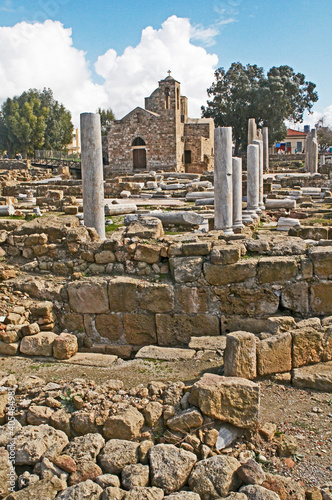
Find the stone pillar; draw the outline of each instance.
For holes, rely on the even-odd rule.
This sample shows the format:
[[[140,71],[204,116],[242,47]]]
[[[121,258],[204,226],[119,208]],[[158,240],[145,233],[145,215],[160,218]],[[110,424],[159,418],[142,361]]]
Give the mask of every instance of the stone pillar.
[[[318,173],[318,148],[317,131],[316,129],[312,129],[311,134],[312,139],[311,143],[310,160],[311,170],[310,170],[312,174]]]
[[[260,211],[258,204],[259,204],[259,145],[252,144],[247,146],[247,211],[251,216],[253,218],[258,218],[256,214]]]
[[[321,155],[320,158],[320,166],[323,166],[325,163],[325,155]]]
[[[215,202],[214,206],[215,216],[215,229],[219,229],[223,230],[224,234],[233,234],[232,228],[233,218],[232,212],[233,207],[232,194],[232,127],[217,127],[215,131],[214,143],[215,147],[214,164],[214,194]]]
[[[310,132],[306,137],[305,150],[305,168],[307,172],[311,172],[311,167],[310,163],[312,144],[312,137]]]
[[[232,162],[233,198],[233,228],[240,227],[244,227],[242,220],[242,158],[233,157]]]
[[[82,181],[83,201],[84,223],[86,227],[94,227],[101,238],[105,240],[104,192],[102,150],[101,133],[100,115],[93,113],[82,113],[80,116],[81,140],[81,161]]]
[[[256,123],[254,118],[250,118],[248,121],[248,145],[252,144],[253,140],[256,140],[257,138],[257,128]]]
[[[253,143],[259,146],[259,203],[258,205],[261,210],[265,209],[263,201],[263,141],[261,140],[254,140]]]
[[[263,127],[263,171],[265,172],[269,172],[269,140],[268,127]]]

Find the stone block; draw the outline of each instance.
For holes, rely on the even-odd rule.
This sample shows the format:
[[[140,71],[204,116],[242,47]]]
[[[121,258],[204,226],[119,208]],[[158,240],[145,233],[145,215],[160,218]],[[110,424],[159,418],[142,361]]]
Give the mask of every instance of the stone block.
[[[185,283],[197,281],[201,276],[203,261],[202,257],[171,257],[169,260],[171,272],[174,279],[176,283]]]
[[[40,302],[30,307],[30,312],[33,317],[50,316],[52,312],[53,307],[53,303],[49,301],[43,301],[45,302]]]
[[[204,288],[183,286],[175,290],[175,304],[176,312],[191,313],[204,313],[208,311],[208,292]]]
[[[144,262],[151,264],[156,263],[160,261],[160,246],[156,245],[140,244],[138,244],[133,258],[134,258],[135,261]]]
[[[225,266],[219,265],[215,265],[207,263],[204,264],[204,271],[205,277],[209,284],[214,285],[220,286],[229,284],[234,283],[238,283],[246,281],[248,279],[256,277],[257,259],[247,259],[234,264],[229,265]]]
[[[125,336],[127,343],[135,345],[147,345],[151,344],[156,343],[157,339],[155,320],[154,315],[142,314],[129,313],[125,313],[123,317]]]
[[[162,347],[152,345],[141,348],[136,354],[135,358],[144,359],[154,359],[167,361],[182,360],[186,360],[194,358],[196,352],[192,349],[182,349],[178,348]]]
[[[222,313],[226,315],[237,315],[257,318],[258,316],[268,317],[276,313],[279,307],[279,296],[272,291],[263,287],[252,287],[248,288],[242,285],[228,287],[223,287],[214,289],[214,293],[220,298],[220,308]]]
[[[95,254],[95,260],[97,264],[107,264],[115,262],[115,256],[113,252],[109,250],[104,250]]]
[[[211,263],[215,265],[228,265],[236,263],[241,257],[241,250],[240,246],[230,245],[225,245],[220,247],[214,247],[211,252]]]
[[[330,325],[326,330],[324,334],[323,341],[323,348],[322,361],[326,362],[332,360],[332,328]]]
[[[68,291],[69,303],[72,310],[77,313],[86,313],[99,314],[108,312],[109,306],[106,281],[89,280],[89,281],[70,282],[68,285]]]
[[[257,374],[256,365],[256,336],[252,333],[241,331],[237,331],[226,335],[226,348],[224,354],[224,374],[228,377],[240,377],[251,380],[255,378]]]
[[[193,385],[189,399],[190,403],[199,408],[201,412],[209,417],[224,421],[241,428],[250,428],[255,426],[258,422],[260,398],[260,388],[258,384],[243,378],[224,377],[209,373],[205,373],[201,379]]]
[[[281,304],[284,308],[288,309],[294,313],[298,313],[304,316],[308,314],[309,310],[309,285],[305,282],[300,282],[289,285],[282,290],[281,297]]]
[[[321,363],[317,365],[298,368],[293,370],[292,377],[292,382],[293,386],[300,388],[305,388],[312,389],[315,391],[322,391],[328,393],[332,392],[332,361],[325,363]]]
[[[284,256],[280,257],[264,257],[259,260],[257,271],[257,277],[259,282],[263,283],[284,282],[296,277],[298,270],[298,265],[296,259],[292,257],[288,257]]]
[[[295,368],[320,362],[323,351],[323,333],[312,328],[308,327],[305,327],[300,329],[291,331],[293,342],[293,349],[292,358],[293,368]]]
[[[332,247],[315,247],[310,249],[309,256],[313,263],[314,273],[318,278],[323,279],[332,279]]]
[[[103,434],[106,440],[115,439],[124,439],[130,441],[137,439],[140,435],[141,429],[144,423],[144,418],[142,414],[133,406],[129,406],[128,408],[121,410],[117,413],[115,415],[111,415],[106,421],[103,427]]]
[[[260,341],[257,344],[257,367],[259,376],[264,376],[277,373],[289,372],[292,368],[292,335],[288,332],[284,332]]]
[[[78,344],[76,336],[68,333],[63,332],[54,340],[53,347],[53,356],[57,359],[69,359],[77,353],[78,349]]]
[[[166,284],[157,284],[149,283],[145,285],[140,284],[138,288],[137,297],[140,308],[151,312],[160,313],[165,312],[172,311],[174,307],[174,294],[173,287]]]
[[[136,292],[139,280],[131,278],[123,277],[119,277],[121,278],[116,278],[110,281],[108,285],[108,293],[110,308],[111,312],[130,312],[136,309],[137,305],[136,298]]]
[[[135,237],[145,239],[157,239],[161,238],[164,234],[163,224],[159,218],[153,217],[142,216],[137,220],[130,222],[126,230],[126,236],[129,238]]]
[[[310,307],[312,315],[318,315],[327,316],[332,314],[332,299],[331,301],[332,293],[332,281],[323,281],[310,287]]]
[[[51,332],[42,332],[36,335],[24,337],[21,341],[20,346],[20,351],[22,354],[36,356],[49,356],[49,357],[53,355],[53,342],[58,336]]]
[[[69,313],[64,315],[62,319],[62,324],[63,328],[65,328],[70,332],[79,331],[83,331],[84,327],[83,315],[74,313]]]
[[[123,336],[124,332],[123,322],[121,314],[110,313],[108,314],[100,314],[96,316],[95,321],[95,327],[97,331],[100,336],[114,342],[119,340]]]
[[[6,343],[2,341],[0,341],[0,355],[15,355],[17,354],[19,350],[20,342]]]
[[[194,242],[192,243],[183,243],[182,250],[183,255],[186,256],[202,256],[210,254],[211,244],[210,242]]]
[[[220,331],[219,319],[217,316],[201,314],[194,315],[180,314],[168,315],[170,314],[156,314],[156,321],[158,345],[163,346],[187,346],[192,336],[220,336]]]

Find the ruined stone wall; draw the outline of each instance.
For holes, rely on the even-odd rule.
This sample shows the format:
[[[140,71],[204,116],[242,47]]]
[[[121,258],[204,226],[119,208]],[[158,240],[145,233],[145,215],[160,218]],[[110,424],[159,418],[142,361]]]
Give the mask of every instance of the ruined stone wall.
[[[213,121],[208,119],[206,123],[200,123],[200,120],[190,120],[190,123],[185,124],[184,131],[185,150],[191,150],[191,163],[186,165],[186,171],[193,173],[201,173],[207,170],[213,170],[214,166],[214,157],[213,153],[214,141],[214,134]]]

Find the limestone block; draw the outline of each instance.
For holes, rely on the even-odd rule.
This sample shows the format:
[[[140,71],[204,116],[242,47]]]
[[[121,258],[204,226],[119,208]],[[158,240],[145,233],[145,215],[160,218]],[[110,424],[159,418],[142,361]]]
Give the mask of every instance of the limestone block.
[[[323,315],[327,316],[332,314],[332,299],[331,301],[332,293],[332,281],[323,281],[310,287],[310,305],[311,311],[313,315]]]
[[[292,356],[293,368],[295,368],[320,362],[323,351],[323,333],[310,327],[306,327],[296,330],[291,331],[293,342],[293,352]]]
[[[309,285],[305,282],[300,282],[289,285],[282,290],[281,297],[281,304],[284,308],[288,309],[293,312],[298,313],[304,316],[308,314],[309,310]]]
[[[95,327],[98,333],[101,337],[106,338],[112,341],[117,341],[123,336],[124,332],[123,322],[122,318],[120,314],[112,313],[107,314],[98,314],[95,319]]]
[[[189,401],[200,409],[202,413],[212,418],[227,422],[238,427],[245,428],[250,428],[257,424],[259,412],[260,390],[259,384],[253,382],[242,378],[224,377],[209,373],[205,373],[201,379],[193,385],[190,395]]]
[[[90,479],[86,480],[75,485],[69,487],[60,492],[57,496],[57,500],[69,500],[73,499],[92,500],[99,500],[103,491],[101,487]]]
[[[251,380],[255,378],[257,374],[256,367],[256,336],[252,333],[242,331],[238,331],[228,334],[226,337],[226,348],[224,354],[224,372],[225,376],[236,377],[240,377]]]
[[[137,220],[130,222],[126,230],[126,236],[130,238],[136,237],[144,239],[157,239],[161,238],[164,234],[163,224],[159,218],[153,217],[142,216]]]
[[[63,332],[54,340],[53,347],[53,356],[57,359],[69,359],[77,353],[78,349],[78,344],[76,336],[68,333]]]
[[[192,336],[220,336],[220,330],[219,319],[218,316],[204,314],[191,315],[183,314],[175,314],[171,315],[167,314],[156,314],[156,322],[158,345],[163,346],[187,346]]]
[[[174,279],[176,283],[184,283],[197,281],[201,276],[203,260],[202,257],[171,257],[169,260],[171,272]]]
[[[199,494],[201,499],[215,499],[227,496],[230,492],[237,490],[241,484],[241,481],[235,472],[241,465],[239,461],[233,457],[229,457],[220,455],[212,457],[199,461],[194,468],[189,478],[189,483],[190,489]]]
[[[137,244],[136,250],[133,259],[140,262],[145,262],[151,264],[156,263],[160,261],[160,250],[161,250],[160,246],[156,245],[141,244]]]
[[[72,310],[77,313],[93,313],[98,314],[108,312],[109,308],[107,289],[107,283],[104,281],[95,281],[91,280],[89,281],[70,282],[68,285],[68,291],[69,303]]]
[[[191,313],[206,313],[208,310],[208,293],[205,289],[198,287],[193,287],[183,286],[175,290],[175,304],[176,312]]]
[[[56,444],[58,455],[68,443],[68,438],[65,433],[60,430],[56,430],[48,425],[44,424],[36,426],[30,425],[24,427],[15,435],[16,455],[16,465],[33,465],[39,461],[48,448]]]
[[[24,325],[21,330],[23,336],[29,336],[37,334],[40,332],[40,328],[38,323],[35,323],[37,322],[26,325]]]
[[[135,358],[144,359],[152,359],[168,361],[179,360],[186,360],[194,358],[196,353],[193,349],[184,349],[168,347],[161,347],[152,345],[143,347],[139,350],[135,356]]]
[[[144,423],[144,418],[142,414],[133,406],[129,406],[128,408],[108,417],[103,427],[103,434],[106,440],[115,439],[135,440],[139,437],[141,429]]]
[[[123,316],[124,329],[125,331],[125,336],[127,343],[137,345],[147,345],[152,343],[156,343],[157,337],[155,321],[154,315],[129,313],[125,313]]]
[[[312,389],[316,391],[332,392],[332,362],[330,362],[313,365],[300,368],[294,369],[292,375],[292,383],[295,387]]]
[[[326,362],[327,361],[331,361],[332,359],[332,326],[328,327],[324,334],[323,341],[323,348],[322,361]]]
[[[257,360],[258,376],[264,376],[276,373],[290,372],[292,368],[292,335],[288,332],[284,332],[260,341],[257,344]]]
[[[313,263],[314,269],[314,274],[321,279],[332,279],[332,247],[315,247],[310,249],[309,256]]]
[[[279,495],[272,491],[259,485],[248,485],[240,488],[239,492],[245,494],[247,498],[253,500],[253,499],[258,500],[280,500],[280,499]]]
[[[235,315],[252,317],[267,316],[267,317],[276,313],[279,307],[279,297],[272,291],[263,287],[247,287],[239,284],[238,286],[224,287],[214,289],[214,293],[220,298],[220,308],[222,313],[226,315]]]
[[[283,256],[281,257],[264,257],[260,259],[258,264],[257,273],[258,281],[262,283],[281,282],[288,281],[296,276],[298,271],[298,267],[296,259],[292,257],[287,257]]]
[[[247,280],[256,276],[257,260],[255,259],[248,259],[243,261],[225,266],[221,265],[215,265],[207,263],[204,264],[204,272],[206,280],[212,285],[220,286],[225,285],[232,283],[239,283]]]
[[[156,401],[150,401],[146,406],[143,411],[146,423],[149,427],[153,427],[157,424],[163,413],[163,408],[162,404]]]
[[[53,476],[49,476],[39,481],[39,480],[16,492],[12,493],[5,498],[11,500],[40,500],[41,498],[44,500],[53,500],[56,496],[61,495],[65,484],[61,479],[54,475]],[[61,499],[68,498],[63,496],[62,496]]]
[[[201,412],[195,408],[188,408],[188,409],[178,413],[173,417],[167,420],[167,425],[171,430],[186,433],[191,429],[199,427],[203,424],[204,421]]]
[[[210,242],[196,242],[190,243],[192,242],[186,243],[184,242],[182,247],[182,251],[184,256],[202,256],[210,254],[211,244]]]
[[[37,426],[43,424],[48,424],[50,418],[53,413],[52,409],[46,406],[44,406],[30,405],[30,406],[27,412],[27,422],[28,424]]]
[[[134,442],[120,439],[110,439],[106,444],[100,454],[99,453],[98,461],[104,472],[115,474],[119,474],[123,469],[126,465],[138,463],[138,455],[139,443]]]
[[[138,302],[141,309],[157,313],[161,313],[165,312],[172,311],[174,306],[174,294],[173,287],[166,284],[155,284],[151,283],[153,284],[140,285],[137,295]]]
[[[15,355],[18,353],[20,344],[19,342],[10,343],[6,343],[2,341],[0,341],[0,355]]]
[[[107,264],[115,262],[115,256],[113,252],[109,250],[104,250],[95,254],[95,260],[97,264]]]
[[[74,460],[76,464],[88,461],[96,462],[96,459],[100,452],[103,448],[105,444],[105,440],[100,433],[89,433],[84,435],[73,438],[63,452]]]
[[[121,480],[123,488],[129,490],[135,487],[144,487],[148,486],[149,482],[149,466],[140,464],[131,464],[133,465],[128,465],[123,468],[121,475]]]
[[[28,336],[23,338],[20,344],[20,352],[25,355],[42,356],[53,356],[53,342],[58,336],[52,332],[42,332],[32,336]]]
[[[67,329],[70,332],[79,331],[83,331],[84,327],[83,315],[74,313],[68,313],[63,316],[62,321],[62,327]]]
[[[110,310],[114,312],[128,312],[133,310],[137,307],[136,298],[135,299],[137,287],[139,283],[139,280],[131,278],[124,277],[120,277],[114,279],[109,282],[108,289],[108,294],[110,306]]]
[[[240,246],[230,245],[225,245],[218,247],[214,247],[211,252],[211,263],[215,265],[228,265],[236,263],[241,257],[241,250]]]
[[[280,475],[266,473],[266,480],[261,485],[272,493],[273,491],[278,497],[271,497],[263,496],[260,498],[268,500],[271,498],[290,499],[310,499],[305,490],[300,481],[285,477]]]

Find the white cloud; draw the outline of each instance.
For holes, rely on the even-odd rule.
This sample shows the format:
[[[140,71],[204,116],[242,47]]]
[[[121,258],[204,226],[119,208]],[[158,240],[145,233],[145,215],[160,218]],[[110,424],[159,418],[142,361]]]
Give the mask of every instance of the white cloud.
[[[312,113],[304,112],[303,123],[297,123],[286,121],[286,124],[288,127],[303,131],[304,125],[310,125],[310,129],[315,128],[315,125],[323,118],[323,125],[326,126],[332,127],[332,105],[331,105],[325,108],[323,112],[313,111]]]
[[[214,79],[214,70],[218,63],[218,57],[214,54],[209,54],[204,48],[194,45],[191,41],[194,37],[197,39],[199,32],[191,26],[189,19],[172,16],[162,24],[161,29],[156,30],[150,26],[144,29],[139,44],[135,47],[127,47],[122,55],[118,55],[113,49],[108,50],[105,54],[99,57],[95,65],[96,72],[105,79],[104,88],[108,95],[109,104],[119,119],[136,106],[144,107],[144,97],[148,96],[157,86],[157,82],[167,76],[167,71],[171,70],[174,78],[181,82],[181,92],[189,98],[189,113],[194,117],[200,116],[200,106],[206,103],[207,96],[206,91]],[[205,33],[201,31],[200,35],[210,39],[216,34],[212,30]]]

